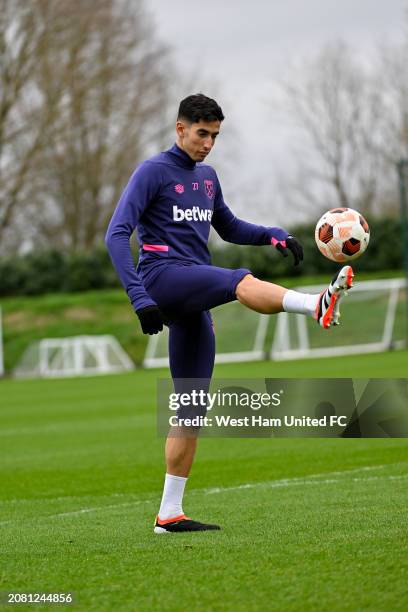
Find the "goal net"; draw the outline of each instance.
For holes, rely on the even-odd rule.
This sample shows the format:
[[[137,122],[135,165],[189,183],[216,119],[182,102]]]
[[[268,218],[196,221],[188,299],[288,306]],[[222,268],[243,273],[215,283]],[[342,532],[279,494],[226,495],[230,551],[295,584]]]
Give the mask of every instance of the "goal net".
[[[281,313],[278,317],[278,321],[269,357],[274,360],[334,356],[379,352],[403,347],[406,342],[406,320],[405,279],[387,279],[357,282],[342,304],[340,325],[323,331],[311,317],[287,313]],[[326,286],[303,286],[298,289],[306,293],[320,293]]]
[[[13,371],[13,375],[17,378],[78,376],[121,372],[135,369],[133,362],[114,337],[110,335],[100,336],[81,336],[62,338],[43,339],[30,345],[24,353],[18,365]]]
[[[216,308],[211,311],[215,332],[217,353],[215,359],[216,363],[242,362],[248,361],[265,359],[265,341],[270,317],[266,315],[261,315],[243,307],[237,302],[232,302]],[[168,366],[168,328],[165,327],[162,333],[150,336],[143,364],[147,368],[161,367]]]
[[[404,347],[407,338],[406,321],[405,278],[357,282],[346,298],[342,310],[341,325],[323,331],[311,317],[283,312],[276,316],[260,315],[243,307],[236,301],[212,310],[216,335],[216,363],[240,362],[267,359],[277,360],[332,356],[382,351]],[[150,337],[145,355],[144,366],[149,368],[168,366],[168,331],[166,327],[164,332]],[[326,287],[323,285],[297,287],[297,290],[306,293],[319,293]]]

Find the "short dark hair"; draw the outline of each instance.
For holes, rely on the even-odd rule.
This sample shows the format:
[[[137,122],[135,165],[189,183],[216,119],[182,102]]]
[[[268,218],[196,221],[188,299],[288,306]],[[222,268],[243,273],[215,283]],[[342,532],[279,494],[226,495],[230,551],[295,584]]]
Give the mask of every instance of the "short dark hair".
[[[184,119],[192,123],[196,123],[202,120],[208,122],[219,120],[220,121],[224,121],[224,116],[221,108],[214,99],[212,99],[200,93],[198,93],[187,97],[181,101],[179,108],[177,119]]]

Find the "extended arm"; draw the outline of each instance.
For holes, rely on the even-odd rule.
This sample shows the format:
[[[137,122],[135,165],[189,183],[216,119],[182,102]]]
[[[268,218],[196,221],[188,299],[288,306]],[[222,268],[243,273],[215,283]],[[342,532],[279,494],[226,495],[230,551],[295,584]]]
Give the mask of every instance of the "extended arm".
[[[300,244],[284,229],[277,227],[268,227],[246,222],[236,217],[229,208],[224,201],[221,188],[217,179],[217,187],[214,205],[214,213],[212,219],[212,225],[222,239],[228,242],[244,245],[274,245],[285,258],[288,254],[287,248],[293,253],[296,266],[303,258],[303,250]]]

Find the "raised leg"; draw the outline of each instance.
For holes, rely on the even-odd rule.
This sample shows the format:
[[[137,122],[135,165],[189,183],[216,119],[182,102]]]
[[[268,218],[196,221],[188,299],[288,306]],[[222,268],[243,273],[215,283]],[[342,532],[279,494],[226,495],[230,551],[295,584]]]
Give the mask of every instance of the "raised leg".
[[[260,280],[252,275],[248,274],[238,283],[236,291],[236,297],[242,304],[255,311],[264,314],[275,314],[283,311],[283,300],[284,296],[288,290],[281,286],[268,282]]]
[[[346,265],[335,274],[327,289],[320,294],[308,294],[290,290],[278,285],[260,280],[249,274],[245,275],[236,287],[236,298],[244,305],[257,312],[265,314],[275,314],[283,311],[309,315],[315,318],[319,325],[326,329],[339,324],[340,312],[339,307],[341,299],[346,295],[348,290],[352,287],[354,274],[351,266]]]

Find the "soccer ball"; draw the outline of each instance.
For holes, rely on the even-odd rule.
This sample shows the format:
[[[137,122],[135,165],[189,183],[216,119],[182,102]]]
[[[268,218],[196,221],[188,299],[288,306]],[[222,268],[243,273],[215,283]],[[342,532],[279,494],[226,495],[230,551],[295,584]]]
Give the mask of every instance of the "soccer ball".
[[[346,262],[360,257],[365,251],[368,245],[370,236],[370,232],[368,224],[364,217],[358,212],[350,208],[336,208],[328,211],[320,218],[316,226],[315,233],[315,241],[321,253],[330,260],[337,262]]]

